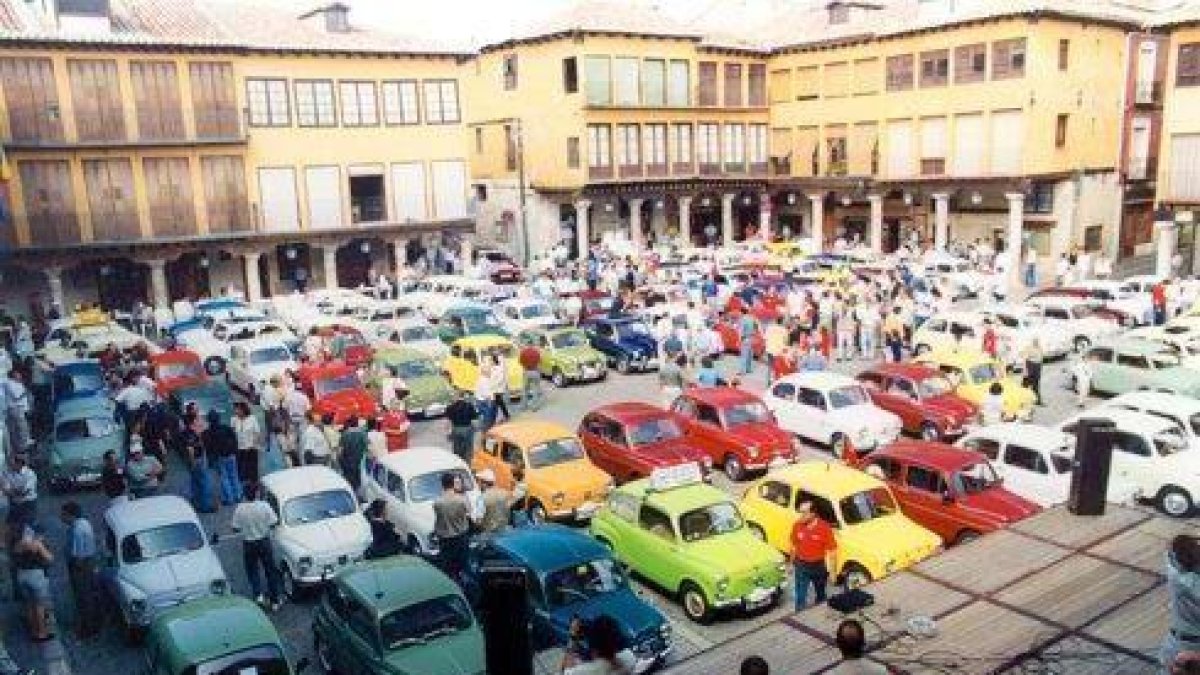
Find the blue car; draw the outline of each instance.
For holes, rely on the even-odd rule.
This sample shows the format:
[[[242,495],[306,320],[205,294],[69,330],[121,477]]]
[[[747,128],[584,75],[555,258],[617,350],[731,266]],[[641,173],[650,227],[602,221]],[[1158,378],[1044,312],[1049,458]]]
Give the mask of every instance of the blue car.
[[[200,384],[175,389],[171,394],[171,405],[177,414],[181,414],[188,403],[196,402],[201,418],[206,418],[209,410],[216,410],[224,424],[230,424],[233,413],[233,398],[230,388],[225,381],[214,378]]]
[[[102,394],[72,398],[60,401],[55,410],[52,431],[48,439],[49,484],[54,491],[99,484],[103,465],[103,455],[110,450],[115,452],[119,460],[123,459],[124,431],[115,420],[115,404],[106,396]]]
[[[107,386],[100,363],[95,359],[82,359],[57,365],[54,369],[51,378],[51,396],[55,409],[65,401],[102,395],[106,392]]]
[[[610,366],[625,374],[632,372],[643,372],[659,368],[658,345],[651,332],[650,328],[642,318],[630,315],[617,315],[619,316],[597,317],[586,321],[582,326],[587,333],[592,347],[604,354]]]
[[[534,648],[538,650],[567,644],[571,620],[576,617],[586,622],[604,614],[616,620],[629,647],[638,657],[638,674],[663,663],[672,650],[671,624],[660,611],[637,595],[629,586],[627,574],[608,549],[584,533],[559,525],[549,524],[511,529],[489,540],[472,552],[471,569],[474,574],[487,567],[523,567],[527,573]]]

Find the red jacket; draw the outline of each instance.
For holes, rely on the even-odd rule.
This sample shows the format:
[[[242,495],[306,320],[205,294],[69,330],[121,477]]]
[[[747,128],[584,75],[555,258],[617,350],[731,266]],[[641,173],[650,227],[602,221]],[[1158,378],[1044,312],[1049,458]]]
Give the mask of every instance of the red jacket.
[[[519,361],[523,369],[527,371],[537,370],[540,363],[540,351],[535,347],[530,345],[522,348],[519,353]]]

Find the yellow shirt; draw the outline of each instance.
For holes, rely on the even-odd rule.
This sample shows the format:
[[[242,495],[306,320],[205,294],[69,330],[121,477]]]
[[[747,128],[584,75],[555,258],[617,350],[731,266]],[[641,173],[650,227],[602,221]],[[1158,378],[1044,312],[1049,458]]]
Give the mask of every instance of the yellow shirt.
[[[776,323],[769,326],[765,333],[765,353],[772,355],[777,355],[782,354],[787,345],[788,337],[788,331],[783,325]]]

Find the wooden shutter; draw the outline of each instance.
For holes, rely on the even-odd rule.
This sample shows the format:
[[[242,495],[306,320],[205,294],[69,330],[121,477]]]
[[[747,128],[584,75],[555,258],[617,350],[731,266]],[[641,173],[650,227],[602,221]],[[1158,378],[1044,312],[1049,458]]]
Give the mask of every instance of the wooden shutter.
[[[955,117],[953,161],[951,171],[955,175],[961,177],[969,177],[980,176],[984,174],[985,146],[985,128],[982,114],[966,114]]]
[[[393,201],[393,212],[398,222],[422,222],[428,220],[427,194],[428,190],[425,166],[421,162],[393,163],[390,168],[390,191]]]
[[[295,170],[291,167],[267,167],[258,169],[259,197],[264,232],[289,232],[298,231],[300,218],[297,197]]]
[[[63,141],[63,130],[52,61],[48,58],[1,58],[0,63],[0,86],[3,90],[8,117],[10,138],[15,141]]]
[[[250,230],[251,228],[243,160],[242,156],[207,156],[201,158],[201,166],[205,195],[204,194],[209,233],[224,233]]]
[[[433,161],[431,165],[433,182],[435,218],[439,220],[460,219],[468,217],[467,200],[467,175],[465,163],[459,160],[446,160],[442,161]]]
[[[750,64],[748,72],[748,105],[752,107],[758,107],[765,106],[767,102],[766,64]]]
[[[139,137],[143,139],[179,139],[185,137],[180,97],[177,68],[173,62],[157,62],[135,61],[130,63],[131,76],[137,112]]]
[[[159,238],[197,235],[195,213],[189,163],[188,158],[163,158],[145,158],[143,162],[151,222],[154,236]]]
[[[718,103],[718,82],[717,84],[718,72],[717,63],[713,62],[699,62],[698,67],[699,91],[698,100],[698,104],[702,106],[716,106]]]
[[[340,167],[336,166],[311,166],[305,168],[305,189],[308,207],[308,220],[310,229],[334,229],[343,227],[343,203]]]
[[[95,159],[82,161],[94,239],[98,241],[131,240],[139,238],[141,234],[136,207],[132,163],[127,159]]]
[[[31,245],[50,245],[77,244],[81,239],[74,199],[69,161],[64,160],[18,161],[18,171],[22,185],[22,191],[29,230]]]
[[[196,132],[197,138],[232,138],[240,135],[240,121],[237,104],[233,68],[229,62],[191,62],[189,67]]]
[[[734,63],[726,63],[724,66],[724,105],[727,107],[741,107],[743,104],[743,68],[742,64]]]
[[[889,178],[906,177],[914,175],[913,144],[913,123],[908,120],[889,121],[887,140],[888,149],[887,174]]]
[[[999,175],[1021,175],[1023,168],[1024,123],[1022,110],[1013,110],[1009,111],[996,111],[991,114],[991,163],[989,173]]]
[[[72,93],[78,140],[83,141],[115,141],[126,140],[124,116],[116,62],[112,60],[91,60],[71,59],[67,61]]]

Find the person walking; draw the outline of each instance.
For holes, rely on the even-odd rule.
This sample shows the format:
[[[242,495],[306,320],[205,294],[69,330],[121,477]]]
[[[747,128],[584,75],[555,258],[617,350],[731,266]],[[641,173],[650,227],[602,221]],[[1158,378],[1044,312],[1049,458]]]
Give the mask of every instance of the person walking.
[[[238,446],[238,438],[232,427],[223,422],[218,411],[210,410],[206,417],[208,427],[202,432],[201,437],[205,452],[210,462],[216,465],[219,481],[221,503],[226,506],[233,506],[242,500],[242,489],[238,474],[237,460]]]
[[[749,311],[744,311],[738,321],[740,360],[740,371],[742,375],[749,375],[753,368],[753,341],[758,329],[757,321]]]
[[[764,337],[766,365],[766,385],[770,384],[777,369],[776,361],[782,357],[788,342],[788,331],[784,323],[784,318],[780,316],[766,328]]]
[[[123,468],[117,460],[116,452],[112,450],[107,450],[102,457],[103,464],[101,474],[101,489],[108,499],[113,500],[126,496],[127,486]]]
[[[1167,285],[1170,280],[1162,280],[1154,285],[1151,290],[1151,294],[1153,313],[1153,322],[1155,326],[1163,325],[1166,321],[1168,315],[1167,308]]]
[[[486,353],[481,355],[479,374],[476,379],[474,394],[478,406],[481,419],[481,431],[485,432],[495,424],[497,415],[494,391],[494,380],[492,373],[494,366],[491,358]]]
[[[59,516],[68,529],[65,550],[65,557],[68,577],[75,603],[76,617],[76,630],[79,637],[86,640],[98,634],[100,627],[99,599],[96,581],[96,558],[98,551],[94,530],[77,501],[68,501],[62,505]]]
[[[496,412],[495,418],[499,421],[499,414],[503,414],[505,422],[511,420],[512,416],[507,404],[509,395],[508,364],[502,354],[497,350],[492,352],[490,357],[493,366],[489,374],[490,380],[490,388],[493,394],[493,405]]]
[[[434,519],[434,534],[438,537],[440,544],[439,563],[444,573],[462,586],[463,574],[466,568],[468,552],[468,541],[471,525],[469,503],[459,487],[459,480],[452,472],[444,472],[440,479],[442,491],[433,503]]]
[[[257,417],[252,414],[248,403],[244,401],[238,401],[235,405],[235,414],[231,422],[237,441],[237,471],[239,479],[246,485],[258,482],[260,471],[259,466],[260,450],[264,445],[262,427]]]
[[[33,642],[46,642],[55,637],[50,631],[50,613],[53,607],[50,583],[47,574],[47,570],[53,561],[53,557],[43,538],[32,524],[26,524],[16,530],[18,534],[10,547],[12,564],[15,570],[17,586],[25,605],[26,619]]]
[[[1200,537],[1188,534],[1181,534],[1174,537],[1166,554],[1166,582],[1168,598],[1167,610],[1168,628],[1160,652],[1160,658],[1166,672],[1172,675],[1196,672],[1195,668],[1200,666]]]
[[[1072,369],[1072,374],[1077,397],[1077,407],[1084,408],[1091,393],[1091,383],[1094,373],[1093,365],[1089,356],[1085,355],[1081,355],[1077,360]]]
[[[884,321],[883,325],[884,341],[890,352],[893,361],[899,363],[902,358],[902,351],[904,344],[904,326],[900,317],[901,309],[895,306]]]
[[[382,498],[375,498],[367,508],[366,513],[372,536],[371,542],[364,554],[364,559],[371,560],[384,558],[405,553],[405,543],[392,522],[387,519],[387,502]]]
[[[794,572],[794,586],[795,610],[800,611],[807,607],[808,588],[810,584],[814,589],[817,604],[825,601],[826,589],[831,570],[835,570],[835,557],[837,546],[831,527],[814,513],[812,501],[802,501],[798,507],[798,518],[793,526],[790,539],[791,543],[791,560]]]
[[[466,392],[460,391],[456,393],[455,400],[447,407],[446,418],[450,428],[448,437],[451,444],[452,452],[463,460],[470,467],[473,456],[475,433],[474,423],[479,414]]]
[[[508,529],[512,520],[512,511],[517,499],[512,492],[497,485],[495,473],[490,469],[485,469],[475,474],[482,489],[482,497],[483,513],[478,522],[478,529],[485,534],[495,534]]]
[[[128,482],[130,494],[137,499],[155,495],[158,491],[163,473],[162,464],[154,457],[145,453],[142,445],[140,441],[131,443],[129,450],[129,457],[126,463],[125,472]]]
[[[1022,352],[1021,357],[1024,367],[1026,385],[1035,393],[1036,405],[1040,406],[1044,405],[1040,388],[1044,358],[1044,353],[1041,347],[1039,338],[1034,337]]]
[[[686,364],[686,356],[681,353],[669,355],[660,368],[658,374],[658,379],[660,384],[663,407],[669,408],[682,392],[684,385],[684,368]]]
[[[274,561],[270,536],[271,530],[278,525],[278,517],[273,508],[260,498],[261,486],[256,482],[248,485],[244,493],[244,500],[237,504],[230,520],[230,528],[242,536],[242,558],[245,572],[255,601],[274,612],[279,608],[281,600],[281,584],[278,567]]]
[[[1027,288],[1033,288],[1038,285],[1037,270],[1038,258],[1038,254],[1036,250],[1033,246],[1027,246],[1025,258],[1025,265],[1024,282]]]
[[[318,424],[319,418],[315,411],[309,411],[306,416],[305,424],[299,438],[299,452],[301,463],[305,465],[317,465],[330,466],[332,462],[332,449],[329,441],[320,424]]]
[[[15,452],[9,460],[8,468],[0,478],[0,486],[9,503],[7,522],[11,532],[19,532],[22,526],[34,523],[37,519],[38,478],[35,472],[28,464],[28,456],[23,452]]]
[[[350,485],[354,494],[359,494],[361,479],[361,465],[369,451],[367,434],[364,426],[358,416],[350,416],[342,430],[339,457],[339,465],[343,476]]]
[[[2,384],[4,391],[4,400],[6,404],[6,410],[2,411],[5,415],[12,449],[18,452],[26,452],[33,443],[31,434],[29,417],[31,410],[31,402],[28,390],[24,382],[24,375],[19,371],[14,369],[9,371],[8,376]]]
[[[541,406],[543,397],[542,386],[542,376],[540,371],[541,351],[531,343],[526,345],[520,350],[518,358],[524,374],[524,382],[522,408],[526,410],[536,410]]]

